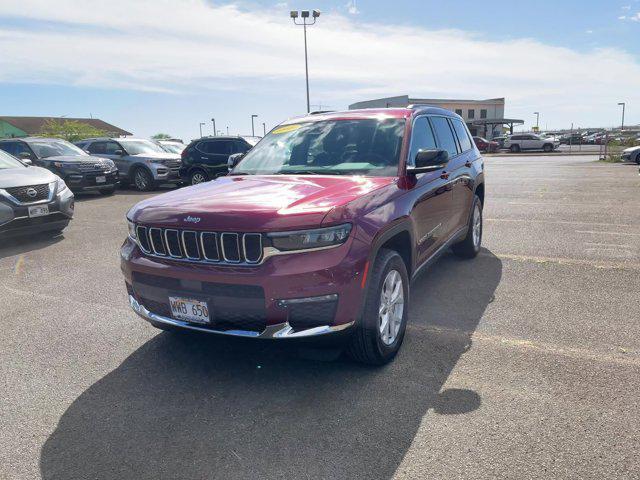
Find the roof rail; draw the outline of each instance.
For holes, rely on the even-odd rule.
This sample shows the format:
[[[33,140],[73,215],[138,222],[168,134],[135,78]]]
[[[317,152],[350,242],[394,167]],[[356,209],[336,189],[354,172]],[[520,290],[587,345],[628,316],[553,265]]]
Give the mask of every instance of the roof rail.
[[[413,109],[427,107],[433,107],[442,108],[440,107],[435,106],[437,105],[426,104],[411,104],[406,107],[409,109]]]
[[[319,111],[315,111],[309,112],[309,115],[316,115],[321,114],[334,112],[336,110],[317,110]]]

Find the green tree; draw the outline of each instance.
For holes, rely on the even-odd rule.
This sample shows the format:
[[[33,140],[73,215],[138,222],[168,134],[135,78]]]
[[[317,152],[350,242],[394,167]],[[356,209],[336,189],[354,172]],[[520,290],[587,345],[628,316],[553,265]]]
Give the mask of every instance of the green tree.
[[[86,123],[75,120],[63,120],[49,119],[44,124],[39,135],[50,137],[59,138],[72,142],[91,137],[107,136],[107,132],[96,128]]]
[[[168,139],[172,138],[172,136],[166,133],[158,133],[154,135],[151,138],[155,140],[159,140]]]

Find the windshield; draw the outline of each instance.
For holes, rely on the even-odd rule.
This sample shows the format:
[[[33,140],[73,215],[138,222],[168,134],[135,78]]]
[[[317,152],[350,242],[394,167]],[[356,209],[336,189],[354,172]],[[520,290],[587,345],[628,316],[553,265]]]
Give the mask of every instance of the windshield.
[[[161,146],[153,142],[146,140],[131,140],[117,139],[120,143],[126,150],[130,155],[144,154],[149,153],[166,153]]]
[[[178,143],[174,143],[162,142],[164,143],[160,143],[161,147],[166,151],[170,153],[175,153],[180,154],[186,147],[185,145]]]
[[[0,151],[0,170],[5,169],[19,168],[21,167],[26,168],[24,164],[19,161],[9,154],[1,150]]]
[[[29,142],[30,147],[32,148],[38,158],[44,158],[56,156],[87,156],[86,152],[71,143],[64,140],[56,140],[52,141],[37,141]]]
[[[379,119],[332,120],[286,125],[276,128],[271,132],[243,158],[231,174],[337,174],[383,176],[397,176],[399,157],[405,124],[405,119]]]

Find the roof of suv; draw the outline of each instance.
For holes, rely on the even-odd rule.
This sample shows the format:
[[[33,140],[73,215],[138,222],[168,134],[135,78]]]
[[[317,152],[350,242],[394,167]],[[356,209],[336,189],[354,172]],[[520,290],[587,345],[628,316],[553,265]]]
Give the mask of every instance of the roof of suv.
[[[0,139],[1,142],[14,141],[22,141],[27,143],[31,142],[54,141],[67,141],[65,140],[60,138],[48,137],[16,137],[14,138],[10,138]]]
[[[341,111],[325,112],[305,115],[291,118],[282,123],[283,125],[304,122],[313,122],[327,120],[373,119],[376,118],[408,118],[420,114],[434,114],[458,118],[462,118],[450,110],[428,105],[409,105],[408,107],[402,108],[381,108],[359,109]]]

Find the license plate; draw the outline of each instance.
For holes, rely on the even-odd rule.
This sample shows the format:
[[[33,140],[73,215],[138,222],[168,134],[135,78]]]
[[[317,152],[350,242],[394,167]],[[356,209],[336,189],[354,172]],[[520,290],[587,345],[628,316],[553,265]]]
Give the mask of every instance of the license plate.
[[[169,297],[171,311],[174,318],[194,323],[206,324],[210,323],[208,304],[204,301],[180,297]]]
[[[50,214],[49,213],[48,205],[43,205],[39,206],[32,206],[28,208],[28,211],[29,217],[37,217],[42,216]]]
[[[96,179],[96,183],[106,183],[106,176],[97,176]]]

